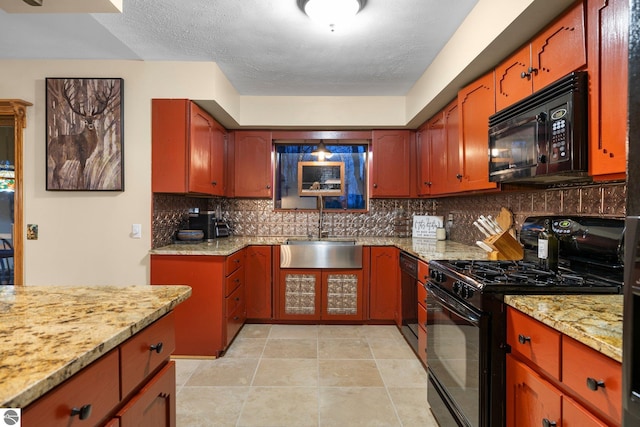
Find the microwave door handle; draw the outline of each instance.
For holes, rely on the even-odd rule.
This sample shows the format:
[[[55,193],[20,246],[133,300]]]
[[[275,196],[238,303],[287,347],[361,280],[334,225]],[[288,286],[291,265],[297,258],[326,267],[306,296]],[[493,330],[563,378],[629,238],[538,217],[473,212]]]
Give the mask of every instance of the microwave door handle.
[[[447,293],[430,283],[426,283],[426,288],[428,292],[428,298],[430,294],[436,301],[449,310],[455,313],[467,321],[475,325],[479,325],[480,321],[480,315],[470,310]]]

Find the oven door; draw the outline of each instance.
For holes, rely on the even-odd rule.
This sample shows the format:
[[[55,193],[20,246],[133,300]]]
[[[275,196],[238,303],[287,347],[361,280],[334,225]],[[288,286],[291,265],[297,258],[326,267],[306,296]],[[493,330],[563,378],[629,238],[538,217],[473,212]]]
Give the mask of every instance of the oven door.
[[[548,145],[546,138],[545,114],[531,111],[492,126],[489,132],[489,167],[490,181],[498,182],[547,174]]]
[[[486,402],[488,398],[489,355],[490,349],[488,345],[490,316],[476,310],[431,282],[427,284],[427,362],[429,377],[428,402],[441,427],[456,426],[488,426],[488,408]]]

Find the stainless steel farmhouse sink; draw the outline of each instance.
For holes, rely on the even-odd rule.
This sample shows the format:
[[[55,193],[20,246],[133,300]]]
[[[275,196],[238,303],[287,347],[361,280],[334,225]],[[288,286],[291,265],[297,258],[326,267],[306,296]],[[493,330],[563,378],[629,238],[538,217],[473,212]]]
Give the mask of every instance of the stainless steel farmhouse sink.
[[[362,245],[357,245],[354,240],[293,240],[288,240],[281,246],[280,261],[280,268],[325,268],[329,269],[338,268],[362,268]]]

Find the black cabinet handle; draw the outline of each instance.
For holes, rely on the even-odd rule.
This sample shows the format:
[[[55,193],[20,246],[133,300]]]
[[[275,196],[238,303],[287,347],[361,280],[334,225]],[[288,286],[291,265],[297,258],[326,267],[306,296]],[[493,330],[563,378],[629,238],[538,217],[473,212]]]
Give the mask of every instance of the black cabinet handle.
[[[162,352],[163,347],[163,343],[161,342],[158,343],[150,346],[149,349],[150,351],[154,351],[159,354]]]
[[[526,344],[526,343],[531,341],[531,337],[520,334],[518,336],[518,340],[520,344]]]
[[[542,421],[542,423],[543,427],[556,427],[557,425],[557,423],[546,418],[545,417]]]
[[[531,67],[530,66],[526,72],[524,70],[521,74],[521,78],[525,78],[529,79],[533,76],[537,74],[538,69]]]
[[[91,415],[91,411],[92,409],[91,404],[86,404],[79,408],[72,408],[71,413],[71,417],[78,415],[80,420],[84,420],[88,419]]]
[[[235,300],[236,301],[240,301],[240,297],[236,297]]]
[[[456,176],[457,179],[461,181],[463,176],[463,175],[458,173]]]
[[[587,385],[588,388],[593,391],[597,391],[599,387],[600,388],[605,388],[605,384],[604,381],[593,379],[595,378],[587,377],[586,381]]]
[[[232,319],[236,321],[240,319],[238,318],[240,317],[236,316]]]
[[[271,185],[267,185],[266,188],[267,189],[271,189]]]
[[[432,182],[428,181],[423,183],[425,184],[423,185],[427,186],[431,186],[432,184]]]
[[[374,188],[377,188],[378,186],[375,182],[373,185]]]
[[[212,185],[215,186],[217,185],[217,181],[212,181]]]

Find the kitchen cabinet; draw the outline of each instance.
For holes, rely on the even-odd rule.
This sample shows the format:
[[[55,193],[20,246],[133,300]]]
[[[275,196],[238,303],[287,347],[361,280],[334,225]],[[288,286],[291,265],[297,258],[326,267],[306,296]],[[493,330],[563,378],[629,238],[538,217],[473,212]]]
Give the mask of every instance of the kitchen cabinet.
[[[589,0],[587,4],[588,44],[588,70],[590,78],[589,119],[589,172],[596,180],[617,179],[623,178],[626,171],[626,152],[628,61],[629,2],[625,0]]]
[[[246,316],[244,273],[245,251],[241,250],[229,256],[181,255],[151,255],[151,285],[187,284],[192,287],[192,297],[175,309],[176,325],[176,347],[175,354],[195,356],[219,356],[228,346],[244,323]]]
[[[373,130],[372,135],[372,153],[370,166],[371,180],[370,197],[411,197],[411,133],[407,130]]]
[[[432,167],[432,159],[435,160],[432,154],[432,139],[435,139],[435,135],[438,131],[438,124],[443,125],[443,120],[442,111],[430,120],[424,123],[416,132],[417,159],[418,163],[417,167],[418,181],[417,196],[427,196],[431,195],[432,177],[431,173]]]
[[[272,246],[250,246],[245,249],[246,253],[245,282],[246,304],[246,315],[248,319],[263,320],[273,319],[272,310],[273,305],[272,296]]]
[[[500,111],[571,72],[584,67],[586,63],[585,15],[583,2],[578,2],[541,32],[522,48],[514,53],[495,68],[496,82],[496,111]]]
[[[263,198],[270,198],[272,194],[272,140],[270,131],[235,131],[232,135],[229,148],[230,179],[229,192],[232,197]]]
[[[171,193],[225,196],[225,166],[226,130],[194,102],[184,99],[153,99],[152,104],[152,192],[157,193]]]
[[[400,280],[399,257],[399,248],[388,246],[371,246],[370,274],[369,281],[370,285],[369,304],[369,319],[401,322],[400,315]]]
[[[495,113],[495,96],[494,73],[490,72],[465,87],[458,92],[459,136],[461,147],[461,163],[460,168],[462,172],[461,187],[462,191],[484,190],[497,188],[497,184],[489,181],[488,136],[489,127],[488,122],[491,115]]]
[[[362,269],[280,269],[280,298],[278,320],[363,320],[363,296],[364,286]]]
[[[107,425],[124,427],[146,425],[175,427],[175,389],[175,362],[168,360],[174,348],[174,315],[169,313],[133,336],[116,348],[100,358],[45,395],[23,409],[22,414],[23,426],[45,426]]]
[[[506,404],[507,426],[539,426],[546,421],[555,422],[559,426],[619,426],[621,421],[621,384],[622,376],[620,363],[553,329],[517,310],[507,307],[507,343],[512,351],[507,356],[506,381],[507,387],[507,400]]]

